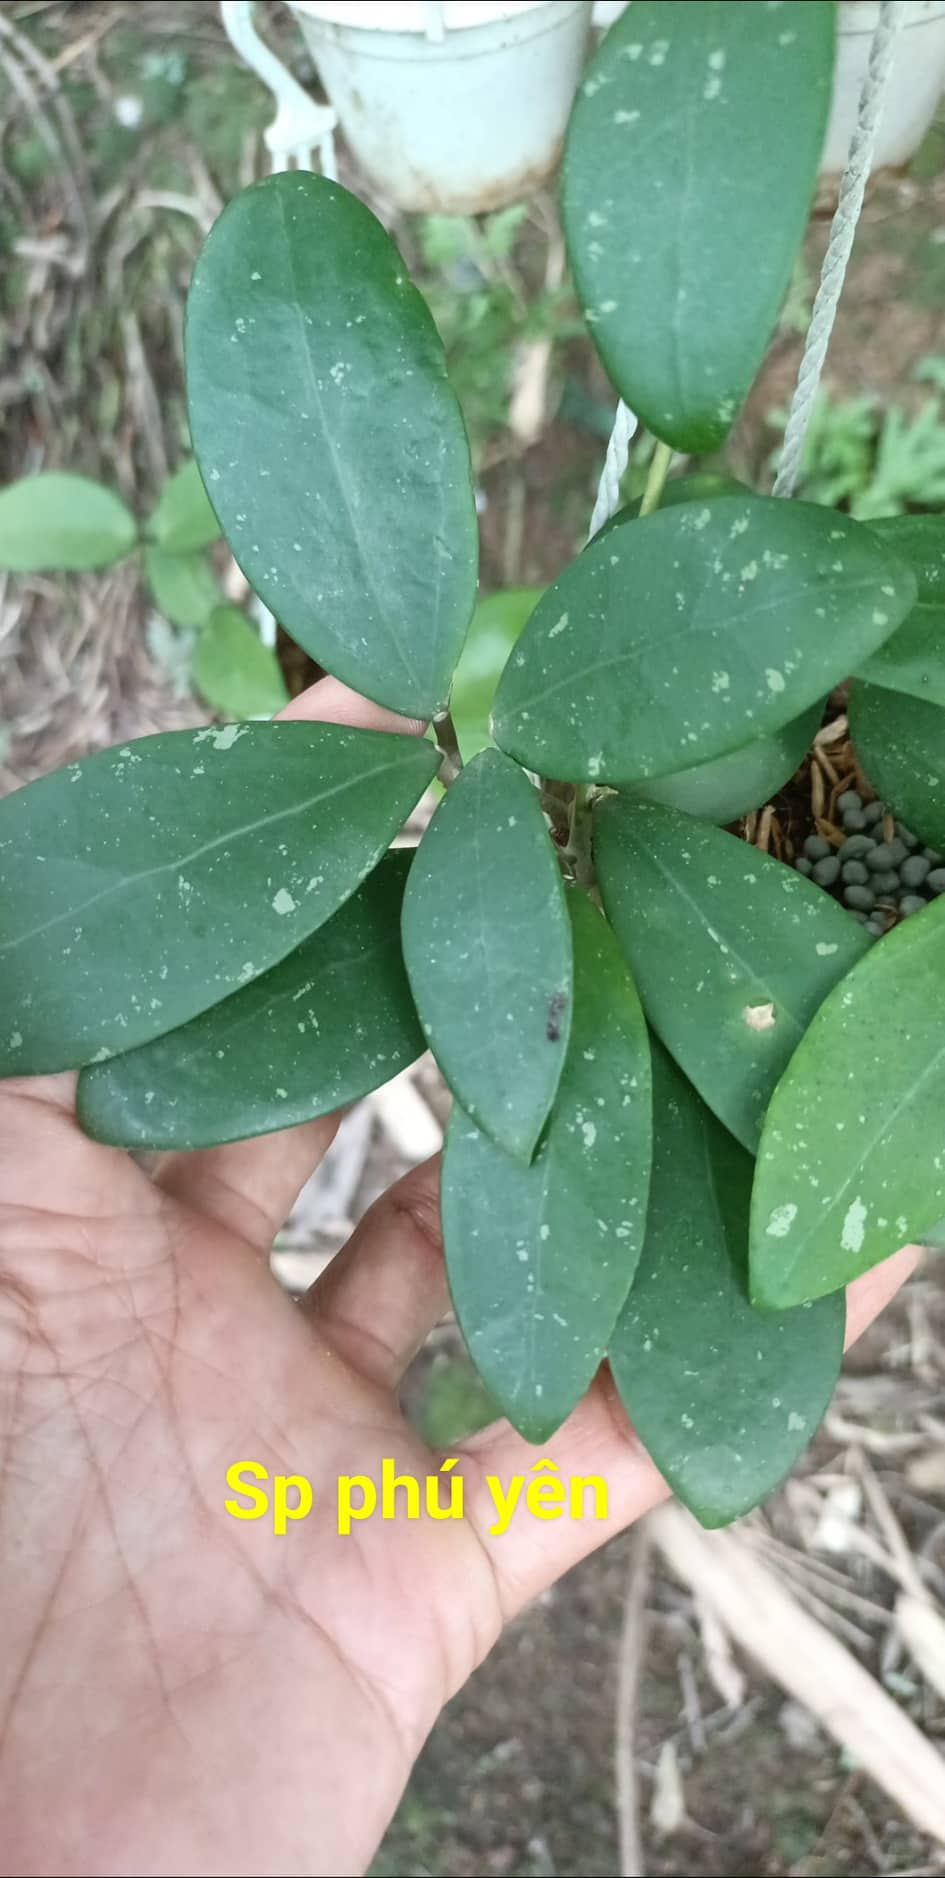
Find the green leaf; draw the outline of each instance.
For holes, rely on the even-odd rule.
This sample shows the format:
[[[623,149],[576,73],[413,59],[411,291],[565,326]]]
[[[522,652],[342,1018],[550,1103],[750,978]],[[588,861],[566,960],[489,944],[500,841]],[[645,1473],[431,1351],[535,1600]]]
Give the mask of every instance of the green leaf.
[[[594,817],[594,850],[603,903],[636,979],[648,1020],[711,1109],[744,1146],[754,1152],[770,1095],[822,1000],[869,948],[870,940],[850,914],[802,875],[729,834],[666,808],[611,797],[600,805]]]
[[[166,733],[101,753],[31,784],[0,802],[0,1076],[75,1067],[130,1048],[185,1022],[277,963],[339,908],[378,860],[436,770],[437,754],[422,740],[325,724],[278,723]]]
[[[108,566],[124,557],[135,545],[138,530],[133,516],[116,495],[100,485],[81,476],[57,472],[46,472],[17,481],[0,492],[0,569],[22,573],[85,571]]]
[[[820,699],[884,640],[915,603],[915,577],[861,523],[798,501],[724,496],[635,519],[587,547],[543,596],[513,652],[497,689],[493,728],[496,743],[528,768],[559,780],[625,783],[644,781],[717,758],[778,730]]]
[[[759,1151],[752,1204],[751,1284],[753,1297],[763,1309],[780,1309],[832,1292],[873,1266],[907,1241],[921,1239],[945,1214],[945,1156],[942,1151],[942,1119],[945,1108],[945,900],[937,901],[890,932],[824,1002],[770,1101]]]
[[[170,553],[186,553],[207,547],[219,538],[220,527],[205,490],[197,462],[191,459],[166,480],[158,502],[148,522],[148,533],[159,546]]]
[[[192,671],[194,685],[211,706],[222,715],[242,719],[272,715],[288,702],[289,694],[275,652],[263,644],[254,625],[237,606],[223,605],[215,608],[202,629],[194,649]]]
[[[441,801],[420,845],[405,895],[403,917],[404,954],[415,1000],[428,1042],[449,1085],[467,1113],[501,1148],[524,1161],[529,1161],[557,1090],[570,1030],[572,974],[571,939],[561,876],[535,789],[515,765],[495,751],[483,751],[471,761]]]
[[[608,1352],[615,1384],[638,1436],[674,1492],[706,1527],[725,1525],[764,1499],[788,1472],[813,1435],[827,1407],[841,1364],[845,1314],[842,1295],[797,1311],[764,1316],[750,1306],[747,1289],[751,1158],[720,1126],[667,1056],[654,1051],[654,1158],[646,1238],[636,1278]]]
[[[639,1000],[610,929],[590,900],[577,890],[568,894],[574,946],[574,1014],[568,1051],[550,1119],[532,1165],[522,1166],[504,1153],[457,1106],[451,1120],[444,1159],[441,1197],[447,1270],[456,1314],[479,1375],[513,1425],[530,1441],[545,1441],[576,1406],[596,1373],[635,1271],[643,1238],[651,1152],[651,1098],[648,1042]]]
[[[504,666],[543,590],[537,586],[502,590],[482,598],[475,609],[464,648],[453,681],[450,706],[462,753],[467,761],[480,750],[492,745],[489,721],[496,688]]]
[[[213,609],[222,603],[223,592],[204,554],[199,552],[184,554],[168,553],[164,549],[147,545],[144,551],[145,572],[156,605],[166,619],[179,628],[192,630],[203,626]]]
[[[281,963],[195,1019],[144,1046],[81,1072],[77,1113],[84,1129],[97,1139],[131,1148],[190,1149],[260,1135],[329,1113],[369,1092],[415,1060],[425,1049],[402,962],[398,919],[410,856],[400,850],[387,856],[335,915]]]
[[[664,487],[659,504],[661,510],[696,501],[704,502],[708,498],[726,494],[750,497],[757,493],[748,485],[724,472],[698,471],[690,474],[671,478]],[[639,517],[642,501],[642,495],[625,504],[614,513],[593,538],[598,541],[627,521]]]
[[[774,329],[806,225],[822,147],[833,78],[834,8],[824,0],[792,8],[732,5],[728,0],[635,0],[604,38],[586,73],[572,112],[564,164],[562,202],[568,251],[592,338],[617,388],[651,431],[683,452],[703,455],[722,443],[752,382]]]
[[[931,846],[945,850],[945,708],[858,681],[851,686],[849,702],[850,732],[860,761],[880,797]]]
[[[735,820],[772,799],[797,770],[810,747],[823,715],[820,702],[769,738],[760,739],[714,761],[649,782],[634,790],[640,797],[708,821],[724,824]]]
[[[918,600],[900,627],[863,667],[859,675],[870,682],[945,707],[945,517],[938,515],[909,515],[878,522],[873,527],[886,546],[912,567],[917,580]]]
[[[477,530],[467,438],[435,326],[392,241],[370,211],[342,187],[309,173],[289,172],[270,177],[238,195],[219,217],[197,262],[188,304],[187,363],[192,436],[202,475],[234,555],[258,594],[297,641],[327,670],[383,705],[414,717],[428,717],[444,705],[476,597]]]

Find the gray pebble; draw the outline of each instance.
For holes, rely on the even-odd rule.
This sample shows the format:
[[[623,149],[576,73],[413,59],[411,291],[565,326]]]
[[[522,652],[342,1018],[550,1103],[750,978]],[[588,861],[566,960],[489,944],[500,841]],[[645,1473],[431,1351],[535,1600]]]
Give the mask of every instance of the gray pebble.
[[[848,907],[868,913],[872,912],[875,905],[875,897],[868,887],[862,885],[852,884],[844,888],[843,898]]]
[[[930,870],[930,863],[924,856],[912,854],[904,861],[900,869],[900,877],[904,886],[911,888],[918,887],[924,883]]]
[[[852,834],[841,845],[837,852],[842,860],[862,859],[875,845],[873,838],[863,834]]]
[[[833,852],[830,842],[823,837],[818,835],[808,836],[804,843],[804,853],[812,861],[817,861],[829,857]]]
[[[939,867],[929,873],[926,884],[935,895],[945,893],[945,868]]]
[[[863,831],[867,825],[865,817],[861,811],[849,811],[842,817],[844,829],[850,833],[857,833]]]
[[[899,912],[902,917],[908,917],[923,910],[928,903],[918,895],[908,894],[901,897],[899,903]]]
[[[896,834],[904,843],[908,850],[913,850],[919,847],[919,839],[913,832],[900,822],[896,822],[895,827]]]
[[[863,811],[865,820],[868,827],[881,820],[884,813],[884,805],[879,802],[873,802],[866,805]]]
[[[939,852],[930,847],[925,847],[922,851],[924,858],[928,859],[932,868],[940,867],[943,863],[943,857]]]
[[[862,861],[854,859],[843,863],[842,868],[842,877],[845,883],[863,885],[868,884],[870,877],[869,872]]]
[[[880,842],[873,847],[866,858],[866,864],[872,872],[885,872],[895,863],[895,857],[890,843]]]
[[[865,921],[865,930],[874,936],[883,936],[886,929],[882,923],[878,923],[874,918],[870,918]]]
[[[818,884],[825,887],[832,886],[839,878],[841,866],[840,860],[835,853],[817,861],[813,867],[812,879]]]
[[[800,873],[806,877],[810,877],[813,870],[813,863],[805,856],[800,856],[795,863],[795,869]]]
[[[866,926],[868,922],[868,914],[862,911],[854,909],[850,909],[852,917],[862,925]]]
[[[905,844],[900,837],[896,836],[887,845],[892,856],[892,864],[898,867],[906,858],[908,851]]]
[[[871,884],[874,891],[884,897],[897,894],[901,885],[899,875],[895,869],[872,874]]]
[[[836,805],[843,816],[848,811],[860,812],[864,807],[861,795],[856,790],[849,790],[838,796]]]

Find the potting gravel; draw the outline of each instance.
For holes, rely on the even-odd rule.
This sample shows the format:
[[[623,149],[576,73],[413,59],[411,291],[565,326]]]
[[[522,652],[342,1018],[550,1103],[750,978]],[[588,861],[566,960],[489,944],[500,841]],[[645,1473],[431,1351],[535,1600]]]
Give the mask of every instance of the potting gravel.
[[[945,890],[945,858],[935,850],[921,845],[919,836],[889,814],[882,802],[866,802],[857,790],[847,790],[837,798],[836,809],[845,837],[838,846],[820,834],[807,837],[794,864],[797,870],[840,898],[851,913],[873,936],[881,936],[900,920],[920,911]]]

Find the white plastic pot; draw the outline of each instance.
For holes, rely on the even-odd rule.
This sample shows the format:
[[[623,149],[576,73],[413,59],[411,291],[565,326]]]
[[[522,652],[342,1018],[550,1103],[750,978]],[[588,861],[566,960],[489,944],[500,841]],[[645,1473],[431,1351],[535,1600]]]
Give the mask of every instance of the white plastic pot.
[[[945,0],[909,0],[895,50],[893,65],[884,100],[871,170],[905,166],[915,153],[932,122],[945,85]],[[878,0],[840,0],[837,45],[832,105],[821,163],[821,178],[836,181],[844,168],[857,115],[859,99],[868,66],[870,44],[879,14]]]
[[[434,5],[408,0],[289,0],[349,146],[381,197],[403,209],[452,213],[480,212],[525,196],[555,168],[586,53],[591,23],[590,0],[451,0]]]

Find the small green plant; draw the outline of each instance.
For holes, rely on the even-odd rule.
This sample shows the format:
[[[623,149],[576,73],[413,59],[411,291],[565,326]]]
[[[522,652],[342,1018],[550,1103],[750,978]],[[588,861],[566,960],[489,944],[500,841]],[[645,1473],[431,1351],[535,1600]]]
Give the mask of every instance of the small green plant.
[[[141,525],[115,492],[82,476],[53,471],[21,479],[0,492],[0,569],[18,573],[80,573],[107,568],[133,553],[141,555],[144,574],[158,611],[182,635],[174,650],[186,659],[193,684],[215,711],[236,718],[270,715],[288,701],[288,693],[274,653],[262,644],[254,625],[242,610],[227,602],[206,552],[220,537],[219,523],[206,495],[197,464],[191,459],[167,479],[154,510]]]
[[[913,375],[934,385],[939,393],[912,416],[896,405],[884,409],[875,398],[864,396],[834,401],[825,391],[819,396],[805,444],[799,487],[805,498],[831,506],[846,506],[851,514],[866,520],[902,515],[912,508],[940,508],[945,502],[945,360],[932,356],[922,361]],[[786,412],[773,412],[768,422],[783,428]]]
[[[762,497],[727,480],[666,483],[672,454],[718,450],[744,400],[778,315],[812,194],[832,75],[834,8],[636,3],[604,39],[574,107],[562,183],[567,246],[589,329],[616,386],[657,438],[644,498],[615,516],[539,598],[520,596],[478,625],[456,696],[461,735],[448,705],[476,597],[477,531],[467,436],[433,320],[381,224],[344,188],[302,173],[281,174],[238,195],[215,224],[194,273],[187,328],[190,421],[200,472],[226,539],[257,593],[317,662],[388,709],[432,722],[438,742],[295,721],[160,735],[68,767],[0,804],[0,1074],[80,1067],[79,1118],[95,1137],[135,1148],[193,1148],[305,1121],[384,1081],[429,1044],[456,1099],[441,1172],[446,1264],[459,1323],[485,1388],[529,1440],[543,1443],[582,1397],[605,1354],[632,1421],[669,1482],[706,1523],[728,1521],[767,1494],[811,1439],[842,1358],[844,1284],[945,1217],[945,897],[876,940],[818,885],[716,825],[763,801],[800,761],[831,690],[852,673],[852,734],[877,792],[930,847],[945,847],[945,543],[935,518],[894,519],[876,528],[813,504]],[[436,774],[446,789],[414,857],[388,846]],[[479,635],[506,637],[509,652],[486,723]]]

